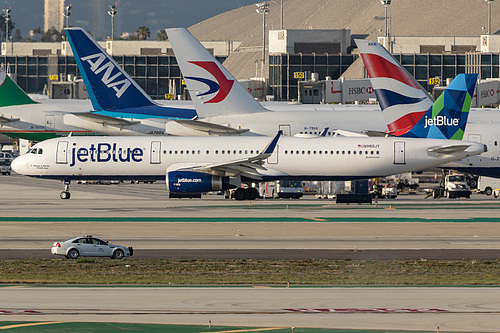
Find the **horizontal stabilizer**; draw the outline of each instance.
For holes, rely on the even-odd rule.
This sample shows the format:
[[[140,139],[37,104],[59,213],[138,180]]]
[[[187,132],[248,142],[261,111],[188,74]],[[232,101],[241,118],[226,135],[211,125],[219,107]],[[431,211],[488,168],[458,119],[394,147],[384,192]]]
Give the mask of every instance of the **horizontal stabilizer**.
[[[20,118],[10,118],[2,116],[0,116],[0,123],[10,123],[20,120]]]
[[[227,126],[211,123],[205,122],[198,120],[176,120],[176,122],[184,126],[194,130],[208,133],[210,135],[238,135],[249,131],[249,129],[241,129],[232,128]]]
[[[334,132],[338,135],[344,136],[347,137],[367,137],[368,135],[364,133],[351,131],[339,129],[337,129],[332,132]]]
[[[379,131],[368,130],[363,132],[369,137],[396,137],[394,136],[396,135],[385,132]]]
[[[428,148],[428,154],[436,156],[441,155],[449,155],[460,152],[465,151],[471,145],[467,145],[463,144],[465,145],[455,145],[443,147]]]
[[[89,112],[84,112],[86,113],[73,113],[74,116],[90,121],[104,125],[113,126],[131,126],[140,123],[140,121],[130,121],[125,119],[112,117],[98,114]]]

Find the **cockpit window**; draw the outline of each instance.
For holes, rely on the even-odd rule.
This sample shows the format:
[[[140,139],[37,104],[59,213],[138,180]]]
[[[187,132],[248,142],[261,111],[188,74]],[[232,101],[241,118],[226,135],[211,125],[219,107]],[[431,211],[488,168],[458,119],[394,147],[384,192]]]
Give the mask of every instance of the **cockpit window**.
[[[32,148],[34,149],[31,149],[30,153],[31,151],[31,154],[37,154],[38,149],[36,148]]]
[[[42,148],[39,148],[38,150],[38,154],[43,154],[43,152]]]

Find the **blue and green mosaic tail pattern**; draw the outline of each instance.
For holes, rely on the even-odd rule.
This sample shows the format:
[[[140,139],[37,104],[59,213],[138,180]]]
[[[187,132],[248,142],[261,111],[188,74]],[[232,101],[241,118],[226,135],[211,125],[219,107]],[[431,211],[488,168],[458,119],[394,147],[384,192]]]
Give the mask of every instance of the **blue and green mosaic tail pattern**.
[[[448,139],[461,140],[463,137],[470,109],[478,75],[476,74],[459,74],[444,91],[434,103],[411,130],[401,136],[406,137],[427,138],[434,139]]]

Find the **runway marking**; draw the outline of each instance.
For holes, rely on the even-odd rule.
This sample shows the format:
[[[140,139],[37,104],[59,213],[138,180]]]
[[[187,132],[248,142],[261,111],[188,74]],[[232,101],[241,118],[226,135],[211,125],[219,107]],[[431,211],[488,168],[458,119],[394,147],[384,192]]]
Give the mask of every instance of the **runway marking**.
[[[3,314],[40,314],[40,312],[33,310],[1,310],[0,308],[0,315]]]
[[[450,311],[439,309],[413,309],[403,308],[405,309],[399,308],[371,308],[367,309],[351,308],[329,309],[314,309],[301,308],[297,309],[283,309],[287,311],[306,313],[353,313],[357,312],[380,313],[426,313],[435,312],[439,313],[446,312]]]
[[[250,329],[237,330],[219,331],[214,331],[214,333],[226,333],[245,332],[253,332],[266,331],[273,330],[290,329],[287,327],[276,327],[272,328],[268,328]],[[199,332],[202,333],[204,332]]]
[[[312,221],[339,223],[354,222],[377,223],[384,222],[419,223],[500,223],[500,218],[496,217],[470,217],[430,218],[396,217],[309,217],[263,217],[229,218],[225,217],[222,221],[220,217],[196,217],[160,218],[153,217],[153,218],[114,217],[107,218],[85,217],[44,217],[40,218],[26,217],[0,217],[0,223],[11,222],[22,223],[45,222],[53,224],[75,222],[98,223],[129,223],[127,224],[146,223],[267,223],[271,222],[278,223],[302,223]]]
[[[25,327],[43,325],[47,325],[63,323],[64,322],[40,322],[38,323],[31,323],[19,324],[3,326],[0,326],[0,330],[10,329],[14,328]]]

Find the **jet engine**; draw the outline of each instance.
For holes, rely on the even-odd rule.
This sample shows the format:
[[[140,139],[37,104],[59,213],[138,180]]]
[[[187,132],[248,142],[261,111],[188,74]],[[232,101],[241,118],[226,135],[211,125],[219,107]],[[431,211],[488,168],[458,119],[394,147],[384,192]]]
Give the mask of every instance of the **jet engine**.
[[[226,190],[229,189],[229,178],[220,176],[212,175],[200,172],[188,171],[181,171],[173,171],[167,172],[166,180],[167,188],[170,193],[180,193],[178,194],[197,193]]]

